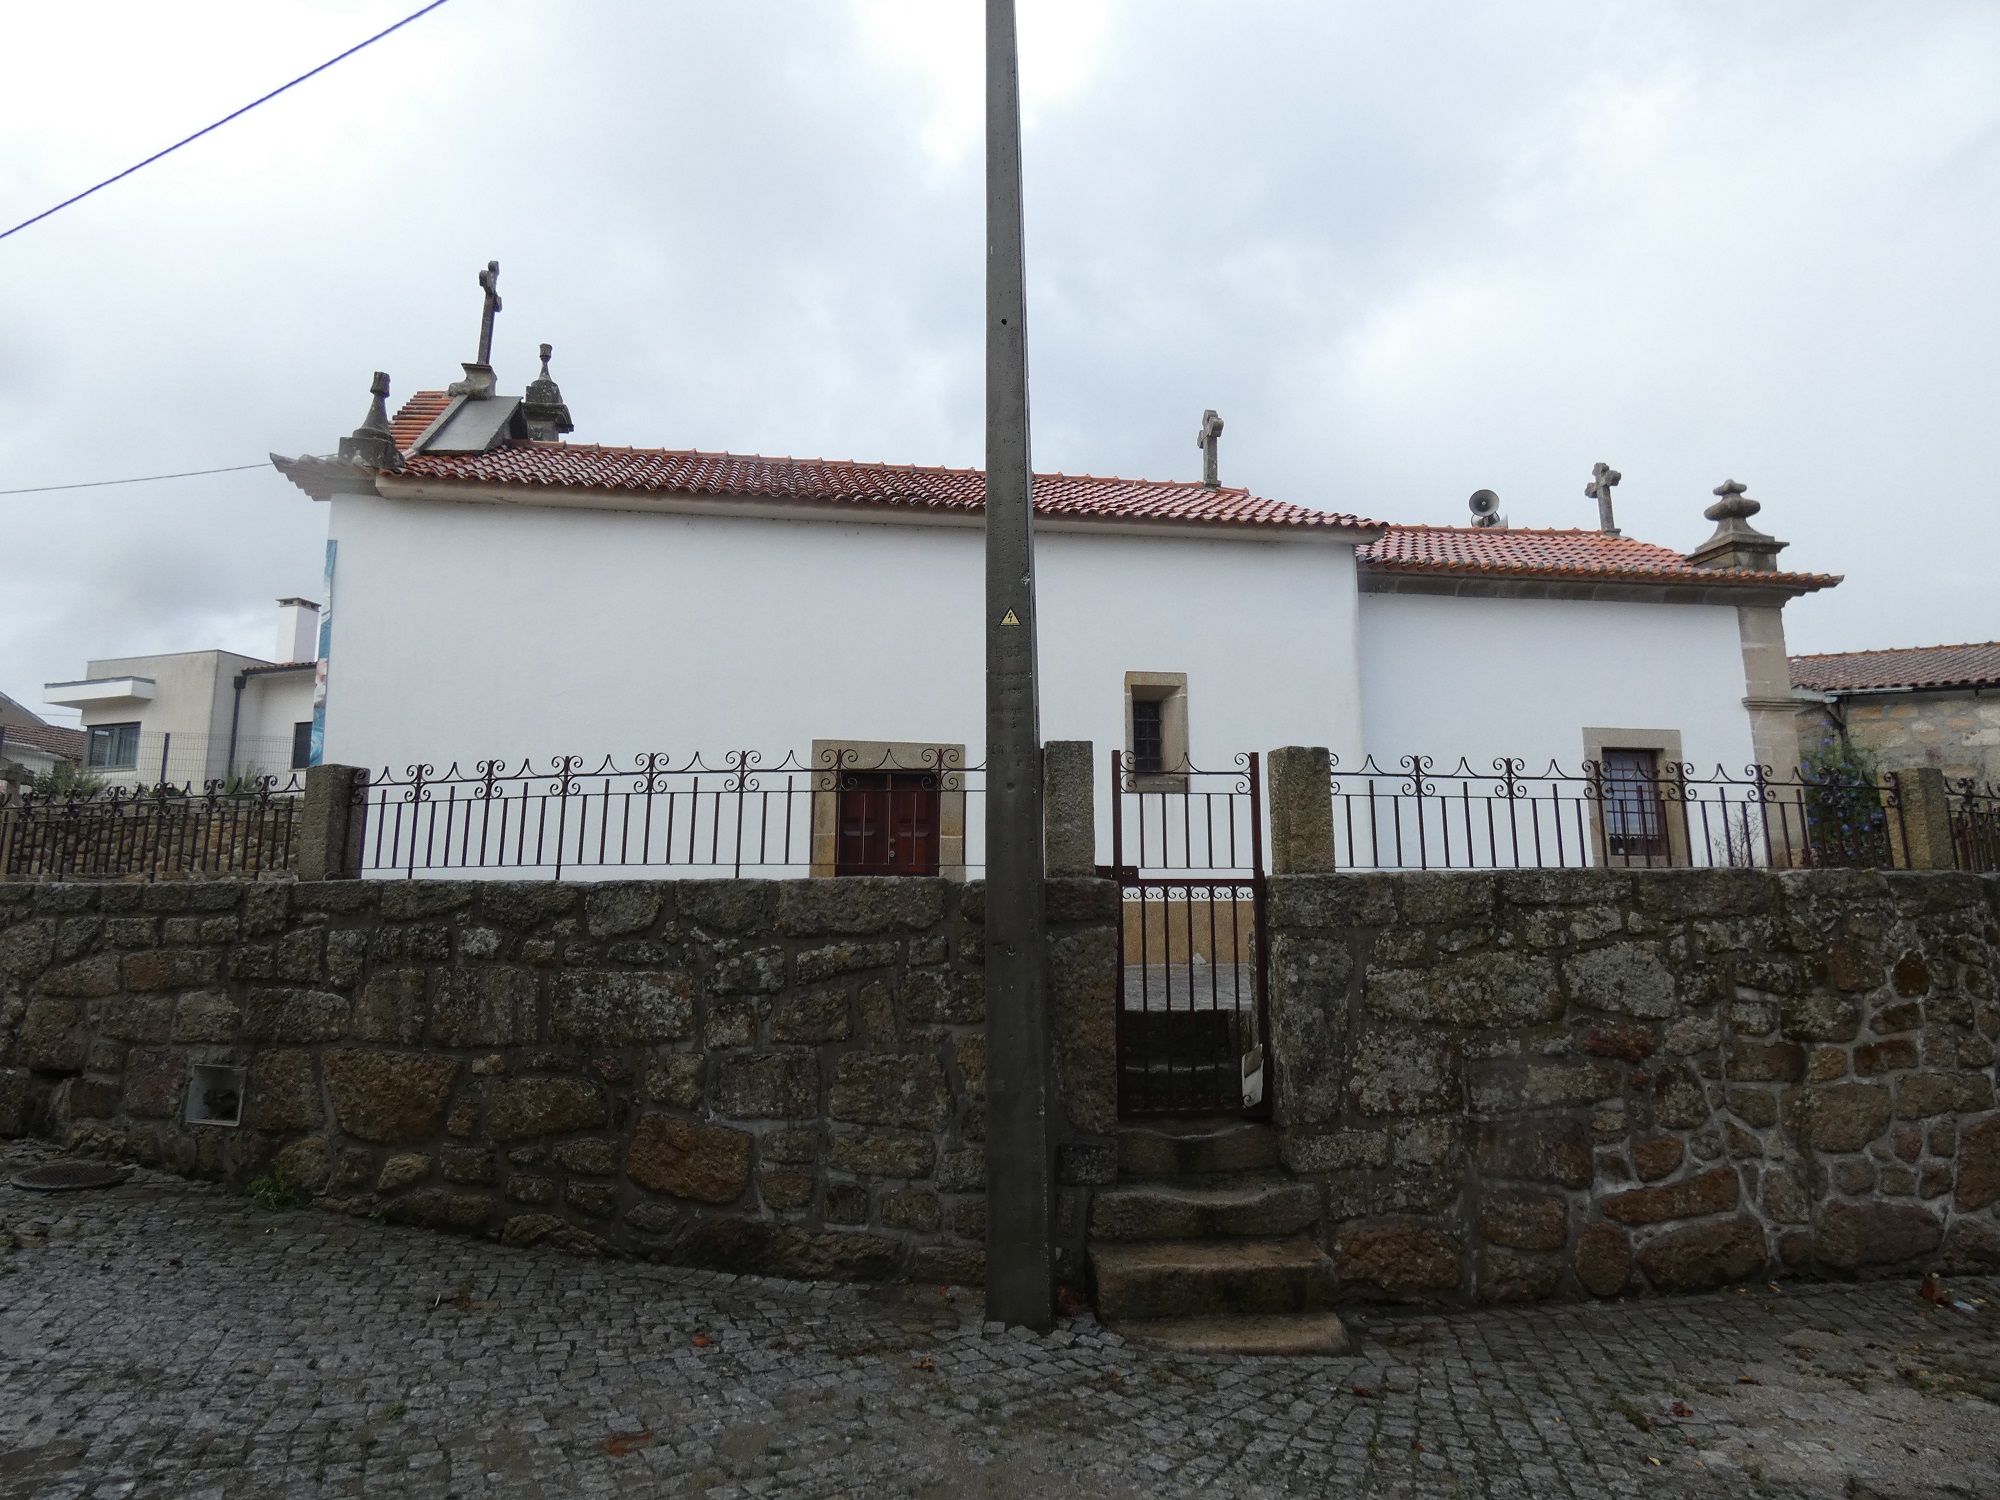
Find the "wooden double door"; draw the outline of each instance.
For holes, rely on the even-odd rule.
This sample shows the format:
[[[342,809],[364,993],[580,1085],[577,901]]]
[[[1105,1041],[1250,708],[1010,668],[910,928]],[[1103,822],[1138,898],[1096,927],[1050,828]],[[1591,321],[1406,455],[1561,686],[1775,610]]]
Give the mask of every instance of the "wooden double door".
[[[839,776],[835,874],[839,875],[932,876],[939,874],[942,801],[940,777],[936,772],[877,771],[869,772],[842,771]]]

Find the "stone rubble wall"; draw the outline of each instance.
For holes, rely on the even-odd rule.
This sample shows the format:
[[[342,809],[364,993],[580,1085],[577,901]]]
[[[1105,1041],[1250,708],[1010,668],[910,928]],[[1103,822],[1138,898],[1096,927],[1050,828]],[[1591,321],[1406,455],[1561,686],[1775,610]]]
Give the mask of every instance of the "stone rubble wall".
[[[982,1280],[984,1257],[982,887],[916,879],[588,884],[453,882],[0,884],[0,1134],[42,1133],[84,1150],[244,1185],[276,1172],[334,1209],[503,1239],[814,1279]],[[1114,1158],[1110,1023],[1117,893],[1102,880],[1050,881],[1055,1010],[1067,1028],[1058,1063],[1081,1130],[1055,1125],[1064,1170],[1101,1178]],[[183,1123],[189,1068],[203,1063],[248,1069],[241,1128]],[[1085,1207],[1075,1186],[1062,1189],[1063,1274],[1079,1280]]]
[[[1319,1185],[1322,1238],[1355,1295],[1505,1301],[1704,1289],[1766,1276],[2000,1267],[2000,1114],[1995,1111],[1995,1040],[2000,1037],[2000,876],[1830,871],[1597,871],[1274,877],[1271,882],[1271,1041],[1283,1164]]]
[[[931,879],[589,884],[470,882],[0,884],[0,1129],[233,1183],[279,1173],[334,1209],[529,1243],[803,1277],[978,1282],[984,1271],[982,888]],[[1319,1237],[1353,1296],[1509,1300],[1696,1289],[1770,1275],[2000,1267],[2000,1110],[1995,1109],[2000,877],[1832,871],[1570,871],[1273,877],[1270,882],[1272,1091],[1285,1168],[1314,1187]],[[1091,1189],[1115,1182],[1116,886],[1078,877],[1049,881],[1060,1276],[1080,1285]],[[189,1068],[208,1062],[248,1069],[241,1128],[183,1123]]]

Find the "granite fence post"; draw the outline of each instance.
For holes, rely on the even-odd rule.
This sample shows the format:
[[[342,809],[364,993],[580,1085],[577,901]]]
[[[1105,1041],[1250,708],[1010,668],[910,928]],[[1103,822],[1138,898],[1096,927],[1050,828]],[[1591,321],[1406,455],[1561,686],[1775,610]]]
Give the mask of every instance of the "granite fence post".
[[[1331,798],[1331,754],[1326,747],[1287,746],[1270,751],[1266,762],[1271,835],[1270,872],[1275,875],[1332,873],[1335,868],[1334,828]]]
[[[324,763],[307,769],[305,790],[294,850],[294,872],[301,881],[359,879],[365,827],[368,772],[362,768]]]
[[[1046,871],[1049,878],[1094,876],[1097,868],[1094,811],[1095,750],[1092,741],[1050,741],[1045,746],[1045,831]]]
[[[1916,870],[1952,870],[1956,866],[1948,795],[1941,769],[1927,767],[1896,770],[1891,773],[1896,792],[1901,839],[1901,867]]]

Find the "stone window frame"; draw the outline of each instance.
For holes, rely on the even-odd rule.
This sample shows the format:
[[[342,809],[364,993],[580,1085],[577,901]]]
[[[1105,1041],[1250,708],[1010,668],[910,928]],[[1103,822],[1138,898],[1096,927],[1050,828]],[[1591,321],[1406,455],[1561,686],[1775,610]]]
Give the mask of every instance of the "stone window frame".
[[[1126,791],[1186,791],[1190,771],[1188,713],[1188,675],[1183,672],[1149,672],[1129,671],[1124,674],[1123,704],[1124,746],[1128,766],[1136,749],[1133,702],[1145,700],[1161,702],[1162,757],[1163,773],[1143,775],[1128,772],[1124,778]]]
[[[1606,868],[1686,868],[1692,864],[1684,805],[1662,797],[1661,802],[1669,849],[1666,857],[1623,858],[1614,863],[1609,856],[1600,801],[1588,798],[1593,849],[1597,865]],[[1608,750],[1647,750],[1657,752],[1662,769],[1684,762],[1682,733],[1676,729],[1586,727],[1582,731],[1585,763],[1603,763]]]
[[[815,738],[811,744],[812,788],[810,851],[810,875],[814,878],[836,877],[839,801],[835,764],[851,770],[878,771],[940,772],[938,877],[959,882],[965,881],[965,825],[966,817],[965,744],[940,740],[918,742]]]

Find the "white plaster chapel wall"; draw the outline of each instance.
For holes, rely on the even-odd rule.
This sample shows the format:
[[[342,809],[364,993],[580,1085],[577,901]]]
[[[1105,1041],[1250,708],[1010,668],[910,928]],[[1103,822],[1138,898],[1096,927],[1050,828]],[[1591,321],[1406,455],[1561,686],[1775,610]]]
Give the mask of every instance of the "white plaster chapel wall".
[[[1551,759],[1573,773],[1584,756],[1584,727],[1679,731],[1685,758],[1705,777],[1719,766],[1736,777],[1754,760],[1737,615],[1733,606],[1560,600],[1494,599],[1384,593],[1360,596],[1361,675],[1367,748],[1382,768],[1393,772],[1404,754],[1428,754],[1442,772],[1463,755],[1477,772],[1489,769],[1495,756],[1522,756],[1530,773],[1543,772]]]
[[[739,747],[805,756],[814,738],[965,743],[971,760],[983,760],[983,532],[975,526],[775,520],[341,496],[332,502],[331,535],[338,541],[327,715],[327,759],[377,768],[525,756],[701,752],[712,760]],[[1043,737],[1092,739],[1102,753],[1123,742],[1126,671],[1187,673],[1191,753],[1197,764],[1228,767],[1235,752],[1300,742],[1358,748],[1354,561],[1351,546],[1322,540],[1240,541],[1037,531]]]

